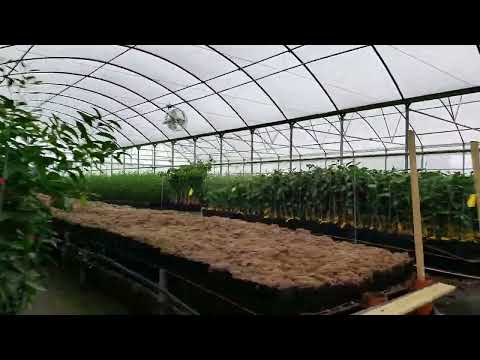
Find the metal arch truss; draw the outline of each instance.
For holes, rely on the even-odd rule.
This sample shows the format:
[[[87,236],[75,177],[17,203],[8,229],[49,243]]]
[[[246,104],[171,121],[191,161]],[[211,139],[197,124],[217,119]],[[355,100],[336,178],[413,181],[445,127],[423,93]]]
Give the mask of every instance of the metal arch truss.
[[[282,161],[286,161],[277,150],[290,146],[274,142],[279,135],[287,141],[291,141],[280,126],[285,125],[303,131],[313,140],[313,144],[289,144],[297,153],[299,159],[307,159],[301,150],[315,147],[323,154],[323,158],[340,158],[330,156],[324,145],[346,142],[355,157],[354,144],[359,141],[379,142],[387,155],[389,145],[404,145],[393,140],[404,135],[391,135],[383,112],[383,108],[394,107],[399,115],[406,120],[406,115],[398,106],[406,106],[406,111],[413,112],[452,124],[459,136],[463,149],[465,144],[461,129],[466,130],[480,131],[478,128],[459,123],[457,117],[461,101],[454,113],[450,98],[480,92],[480,87],[476,86],[426,95],[406,98],[399,85],[394,74],[374,45],[365,45],[307,61],[303,61],[295,51],[305,45],[290,47],[283,45],[286,50],[242,66],[231,57],[210,44],[205,47],[232,64],[236,68],[208,79],[202,79],[194,73],[171,60],[147,50],[131,46],[118,45],[126,48],[108,60],[101,60],[87,57],[53,56],[27,56],[36,45],[31,45],[20,57],[0,64],[5,65],[13,64],[6,75],[2,75],[0,82],[1,88],[5,77],[26,74],[61,74],[79,76],[77,80],[70,84],[45,82],[44,84],[63,86],[62,90],[56,93],[50,92],[25,92],[29,94],[44,94],[50,96],[43,100],[32,100],[42,102],[36,107],[74,118],[77,122],[82,120],[62,111],[44,107],[48,104],[65,107],[75,111],[84,111],[76,107],[63,103],[61,99],[69,99],[99,108],[109,115],[115,116],[146,140],[144,143],[136,143],[123,131],[117,131],[130,144],[125,149],[142,147],[152,145],[155,149],[158,144],[173,143],[181,149],[181,155],[188,162],[195,161],[184,154],[193,155],[198,150],[207,155],[219,155],[222,159],[217,165],[224,165],[223,159],[227,160],[228,164],[233,164],[231,154],[235,153],[243,164]],[[361,50],[368,47],[372,48],[398,92],[400,99],[340,110],[326,88],[310,69],[308,64],[345,53]],[[296,118],[288,118],[282,108],[259,82],[261,79],[287,71],[302,66],[318,86],[320,92],[328,98],[335,110]],[[160,127],[145,116],[150,113],[160,111],[165,113],[165,108],[154,101],[169,95],[174,95],[181,100],[176,105],[184,104],[190,108],[204,121],[209,125],[212,131],[199,134],[190,134],[187,129],[183,129],[187,135],[182,137],[170,138]],[[269,100],[270,104],[277,109],[282,118],[281,120],[262,124],[249,124],[239,110],[222,95],[224,92],[252,82]],[[131,51],[140,52],[172,65],[194,78],[198,82],[173,90],[165,84],[132,68],[113,63],[114,60]],[[168,93],[152,98],[148,98],[125,86],[110,80],[94,76],[94,73],[107,65],[136,75],[164,89]],[[220,130],[194,105],[194,101],[211,96],[217,96],[245,126],[232,129]],[[62,71],[15,71],[19,63],[48,59],[79,60],[100,64],[87,74]],[[129,105],[105,93],[79,86],[82,81],[89,78],[98,80],[120,88],[141,98],[142,102]],[[259,77],[253,77],[246,69],[252,66],[285,54],[292,54],[299,64]],[[364,121],[374,134],[375,138],[364,138],[350,134],[343,130],[343,123],[347,114],[356,115],[357,119],[352,118],[348,119],[350,123],[354,120]],[[249,81],[218,91],[207,82],[229,74],[238,70],[248,77]],[[119,104],[121,108],[113,111],[82,98],[64,94],[69,89],[76,89],[106,98]],[[410,109],[411,104],[435,99],[439,100],[449,115],[447,119],[424,112],[425,109]],[[361,111],[381,109],[389,135],[381,136]],[[128,119],[140,117],[152,126],[165,139],[154,141]],[[207,95],[188,100],[180,94],[183,90],[202,84],[212,92]],[[316,135],[322,133],[330,134],[341,137],[339,142],[323,143]],[[324,119],[334,131],[321,131],[311,122],[315,119]],[[413,127],[411,122],[407,122],[408,127],[413,129],[421,147],[421,153],[425,152],[420,135],[451,132],[449,130],[418,134]],[[146,103],[154,105],[154,111],[140,112],[135,108]],[[250,146],[250,150],[239,150],[229,141],[238,141]],[[249,131],[253,136],[250,141],[241,137],[237,132]],[[125,110],[133,111],[135,115],[123,117],[117,114]],[[180,142],[193,140],[195,149],[191,151],[190,146],[185,146]],[[211,147],[199,146],[196,142],[201,139]],[[332,118],[339,118],[341,125],[340,130],[335,124]],[[5,45],[1,49],[11,47],[16,45]],[[263,145],[263,151],[254,145]],[[276,135],[274,140],[271,135],[270,130]],[[258,160],[252,160],[255,152]],[[478,50],[480,55],[480,45],[475,45]],[[213,137],[215,141],[210,141],[208,137]],[[233,137],[224,136],[231,133]],[[258,139],[254,142],[253,135]],[[441,99],[447,99],[447,104]],[[277,158],[272,160],[269,156]]]

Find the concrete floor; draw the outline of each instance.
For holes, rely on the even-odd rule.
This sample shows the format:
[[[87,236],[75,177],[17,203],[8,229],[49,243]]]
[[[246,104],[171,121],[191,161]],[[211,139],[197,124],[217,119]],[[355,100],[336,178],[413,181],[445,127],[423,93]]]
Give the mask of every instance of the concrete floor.
[[[94,288],[80,286],[79,274],[74,271],[53,267],[48,270],[47,291],[39,293],[30,308],[24,311],[21,315],[129,315],[129,310],[115,298],[106,295]],[[437,309],[442,315],[480,315],[480,280],[459,279],[434,276],[434,280],[456,285],[457,289],[454,293],[441,299],[434,304]]]
[[[125,315],[129,313],[126,307],[124,306],[115,299],[105,295],[97,290],[90,288],[83,289],[80,285],[79,275],[67,270],[55,267],[48,269],[47,291],[39,293],[30,308],[24,311],[21,315]]]

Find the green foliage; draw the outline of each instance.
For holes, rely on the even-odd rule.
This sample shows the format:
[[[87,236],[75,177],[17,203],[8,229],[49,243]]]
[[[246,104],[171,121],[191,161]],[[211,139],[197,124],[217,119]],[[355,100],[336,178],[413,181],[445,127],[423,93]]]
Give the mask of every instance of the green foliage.
[[[374,170],[351,165],[333,165],[327,168],[310,167],[307,171],[289,173],[275,172],[269,175],[247,176],[206,176],[208,168],[203,165],[185,167],[160,175],[132,175],[96,176],[88,178],[90,185],[89,190],[101,194],[102,199],[118,200],[159,201],[160,197],[161,182],[165,176],[163,200],[185,202],[187,190],[193,187],[195,196],[210,207],[222,210],[269,217],[287,219],[294,218],[336,224],[343,227],[348,225],[387,232],[412,233],[412,212],[410,202],[410,178],[408,173],[401,171],[386,171]],[[474,191],[472,177],[458,173],[449,175],[438,172],[423,172],[418,175],[420,179],[421,205],[424,235],[433,238],[464,238],[473,239],[476,232],[476,210],[466,206],[467,199]]]
[[[145,202],[187,204],[197,204],[201,203],[205,200],[206,186],[206,178],[211,166],[209,163],[199,163],[195,165],[188,165],[173,169],[169,169],[166,173],[126,174],[115,174],[111,176],[103,175],[95,175],[86,177],[86,191],[92,194],[94,198],[101,200],[118,200],[138,202]]]
[[[195,202],[197,203],[203,201],[205,194],[205,180],[207,177],[208,172],[211,168],[211,163],[200,163],[202,162],[196,164],[181,166],[179,168],[169,169],[167,173],[167,177],[169,184],[175,195],[175,202],[182,204]]]
[[[342,227],[355,224],[359,228],[375,229],[388,232],[412,233],[410,195],[410,178],[408,173],[396,171],[379,171],[350,165],[325,168],[310,167],[308,171],[293,173],[279,173],[249,177],[220,177],[210,181],[207,194],[207,200],[210,207],[225,210],[287,219],[292,218],[330,223],[334,223]],[[469,195],[474,192],[472,177],[459,174],[448,175],[438,172],[426,172],[420,174],[421,207],[425,236],[437,238],[448,237],[459,238],[472,237],[476,223],[475,210],[465,206]]]
[[[102,164],[108,156],[112,155],[119,160],[121,154],[117,144],[111,139],[111,133],[118,128],[113,122],[102,119],[98,112],[94,115],[80,113],[84,123],[77,122],[74,127],[55,116],[43,121],[35,113],[25,110],[24,103],[14,101],[4,96],[0,96],[0,283],[0,313],[16,313],[28,305],[36,292],[42,289],[40,282],[42,275],[40,267],[48,258],[48,250],[52,244],[52,232],[50,228],[51,215],[49,210],[39,198],[39,194],[51,195],[54,206],[68,208],[68,197],[81,196],[84,169]],[[9,87],[23,88],[32,83],[37,84],[33,77],[16,79],[4,76]]]
[[[115,174],[111,176],[103,175],[94,175],[86,177],[86,192],[93,194],[93,198],[100,200],[118,200],[142,202],[148,202],[155,201],[160,203],[162,198],[165,202],[174,200],[175,195],[168,182],[166,173],[147,173],[145,174]]]

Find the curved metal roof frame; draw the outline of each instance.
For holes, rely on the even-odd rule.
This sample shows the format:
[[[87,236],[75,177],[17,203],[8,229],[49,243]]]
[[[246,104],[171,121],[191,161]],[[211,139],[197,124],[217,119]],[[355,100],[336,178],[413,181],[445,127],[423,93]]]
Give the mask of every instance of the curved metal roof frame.
[[[143,118],[153,126],[166,137],[167,142],[175,141],[175,139],[169,139],[167,135],[156,125],[144,116],[146,114],[141,114],[133,107],[139,105],[129,106],[120,102],[120,101],[103,93],[82,87],[76,86],[81,80],[88,78],[106,82],[131,92],[140,97],[144,98],[146,102],[150,103],[157,107],[157,109],[165,113],[166,111],[150,100],[145,98],[140,94],[122,85],[109,80],[93,76],[92,74],[97,70],[108,64],[117,66],[108,62],[103,62],[100,67],[86,75],[71,72],[49,71],[30,71],[18,72],[13,75],[38,74],[63,74],[81,76],[81,78],[72,84],[65,84],[44,82],[41,84],[66,86],[66,87],[43,102],[40,106],[48,102],[58,96],[62,96],[62,93],[71,88],[92,92],[105,97],[122,104],[123,108],[133,111]],[[143,145],[153,144],[153,142],[125,119],[119,118],[142,135],[149,142]],[[197,109],[190,105],[197,113],[201,115],[217,134],[222,134],[222,131],[218,131]],[[22,60],[25,61],[65,58],[63,57],[37,57]],[[99,61],[93,59],[74,57],[67,59],[77,59],[82,60]],[[107,110],[109,114],[119,117],[115,113]],[[185,127],[184,129],[190,137],[192,136]],[[121,53],[123,54],[134,48],[130,48]],[[236,113],[237,113],[229,103],[225,101],[232,109]],[[10,61],[3,64],[7,64],[14,61]],[[224,98],[219,95],[218,96],[224,100]],[[96,107],[101,108],[98,104]],[[242,118],[242,122],[246,123]],[[132,145],[136,147],[140,145]],[[241,139],[242,141],[246,142],[245,140]],[[115,58],[119,56],[118,54]]]
[[[79,110],[74,107],[52,100],[57,97],[70,99],[88,104],[103,110],[109,115],[114,115],[148,141],[140,144],[134,142],[122,131],[117,132],[131,144],[125,148],[163,143],[202,138],[208,142],[205,138],[214,135],[221,137],[225,134],[248,130],[252,132],[261,128],[271,128],[287,140],[291,140],[276,126],[288,124],[304,131],[312,138],[326,157],[327,153],[315,134],[319,131],[303,126],[298,123],[320,118],[325,119],[348,146],[355,152],[349,141],[362,138],[341,132],[329,118],[337,116],[343,119],[345,114],[356,113],[369,127],[387,152],[387,146],[375,128],[360,111],[380,109],[393,106],[404,119],[406,115],[397,108],[398,104],[408,106],[413,103],[439,99],[451,120],[423,112],[417,109],[408,110],[437,120],[454,124],[462,143],[465,143],[460,128],[480,132],[478,128],[457,122],[458,108],[455,116],[450,101],[450,97],[480,92],[480,86],[475,86],[410,97],[406,97],[393,72],[374,44],[361,46],[305,61],[296,52],[308,45],[292,47],[281,45],[285,50],[249,63],[243,66],[229,56],[210,44],[204,47],[233,65],[234,69],[209,78],[203,79],[193,71],[172,60],[151,51],[132,46],[118,45],[125,49],[107,60],[101,60],[89,57],[75,56],[40,56],[28,57],[35,45],[30,45],[18,59],[13,59],[0,64],[5,65],[13,64],[6,75],[36,74],[61,74],[79,76],[77,80],[70,84],[47,82],[43,84],[65,86],[59,93],[42,92],[51,96],[41,102],[38,107],[62,113],[58,110],[48,109],[42,105],[49,104],[69,107],[74,110]],[[329,58],[349,52],[353,52],[368,47],[372,49],[398,93],[400,99],[367,104],[349,108],[340,109],[332,96],[317,76],[308,65]],[[335,110],[327,112],[289,118],[281,106],[259,82],[259,80],[299,67],[304,68],[321,91],[330,101]],[[185,104],[212,128],[212,132],[193,134],[184,129],[188,136],[171,138],[159,127],[144,115],[158,111],[165,113],[165,108],[152,101],[168,95],[176,95],[182,102],[174,105]],[[237,108],[222,95],[223,92],[248,84],[253,83],[269,100],[271,104],[281,115],[281,120],[254,124],[249,124]],[[174,66],[198,81],[174,90],[163,82],[130,67],[112,62],[130,51],[140,52],[156,59]],[[135,75],[164,89],[168,93],[154,98],[148,98],[128,87],[110,80],[92,75],[107,65]],[[220,130],[192,102],[216,95],[237,117],[245,126]],[[15,71],[18,64],[38,60],[77,60],[101,64],[92,71],[85,74],[65,71]],[[102,81],[136,95],[144,101],[130,106],[105,93],[76,85],[86,78]],[[291,54],[299,63],[258,77],[251,75],[246,68],[265,62],[285,54]],[[62,94],[69,89],[76,89],[93,93],[111,100],[121,105],[120,109],[113,111],[81,98]],[[234,85],[217,91],[209,82],[210,81],[238,71],[248,77],[249,81]],[[166,139],[153,141],[127,120],[133,117],[140,117],[156,129]],[[188,100],[178,92],[198,85],[205,85],[212,93]],[[269,133],[266,129],[270,142],[260,134],[256,134],[266,148],[270,149],[273,155],[280,156],[275,150]],[[140,112],[134,108],[147,102],[156,108],[147,112]],[[133,111],[136,115],[122,118],[116,114],[127,109]],[[262,158],[253,144],[235,134],[236,138],[251,146],[261,160]],[[244,158],[237,149],[223,138],[222,141]],[[301,145],[291,144],[301,158]],[[414,130],[420,145],[423,149],[422,140],[418,133]],[[16,46],[14,45],[0,46],[0,50]],[[448,98],[449,105],[445,104],[441,98]],[[476,47],[480,56],[480,45],[471,45]],[[220,149],[211,143],[209,144],[216,150]],[[0,79],[0,87],[4,80]]]

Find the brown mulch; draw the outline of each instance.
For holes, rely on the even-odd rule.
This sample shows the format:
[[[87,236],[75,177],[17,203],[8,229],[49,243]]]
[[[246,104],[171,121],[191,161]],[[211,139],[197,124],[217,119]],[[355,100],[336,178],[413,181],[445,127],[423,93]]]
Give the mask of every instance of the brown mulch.
[[[302,229],[292,230],[273,225],[254,223],[218,217],[207,217],[171,211],[162,211],[111,205],[99,202],[90,202],[85,205],[75,204],[72,212],[66,212],[56,209],[52,209],[54,216],[67,222],[100,229],[139,241],[160,249],[162,252],[209,264],[213,269],[220,269],[230,272],[234,278],[250,281],[275,288],[304,287],[320,287],[326,285],[349,285],[356,286],[372,278],[374,273],[391,271],[395,267],[406,265],[410,260],[407,254],[395,253],[379,248],[345,242],[337,242],[326,236],[315,236]]]

